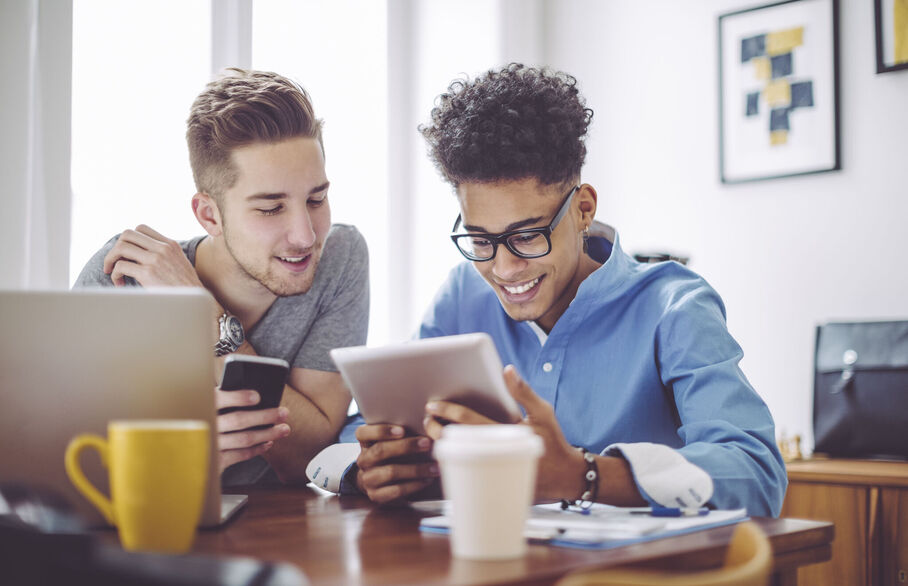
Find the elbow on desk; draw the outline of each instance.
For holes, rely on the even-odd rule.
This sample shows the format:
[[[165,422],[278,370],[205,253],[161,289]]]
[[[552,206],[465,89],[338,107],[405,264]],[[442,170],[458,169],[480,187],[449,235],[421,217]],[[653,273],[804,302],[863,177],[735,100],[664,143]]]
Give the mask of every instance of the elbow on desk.
[[[278,443],[264,456],[277,477],[281,484],[289,486],[305,486],[309,481],[306,472],[308,464],[319,452],[330,444],[334,438],[330,437],[326,439],[320,438],[314,441],[307,442],[306,446],[299,447],[291,445],[282,446]]]

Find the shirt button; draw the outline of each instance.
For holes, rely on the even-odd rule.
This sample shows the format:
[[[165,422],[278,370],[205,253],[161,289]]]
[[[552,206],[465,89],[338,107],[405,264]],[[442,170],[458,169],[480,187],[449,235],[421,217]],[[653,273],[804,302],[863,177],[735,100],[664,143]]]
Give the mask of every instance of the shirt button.
[[[545,362],[542,367],[543,371],[547,373],[551,371],[553,367],[551,363],[549,362]]]

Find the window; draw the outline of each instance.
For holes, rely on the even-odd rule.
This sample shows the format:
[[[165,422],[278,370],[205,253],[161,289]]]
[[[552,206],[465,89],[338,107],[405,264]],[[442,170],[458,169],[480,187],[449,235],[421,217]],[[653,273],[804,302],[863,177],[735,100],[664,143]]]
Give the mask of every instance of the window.
[[[333,223],[354,224],[366,238],[370,252],[370,292],[371,300],[369,342],[382,343],[388,339],[388,276],[387,167],[387,97],[386,2],[372,0],[350,0],[326,2],[318,0],[257,0],[253,5],[252,68],[280,72],[296,80],[310,93],[316,113],[323,121],[327,176],[331,182],[330,198]]]
[[[127,3],[116,0],[81,0],[73,3],[72,226],[70,261],[70,284],[90,257],[104,242],[124,229],[144,222],[171,238],[184,239],[197,235],[201,230],[191,212],[190,199],[194,191],[185,138],[185,124],[192,101],[210,77],[210,6],[206,0],[162,0],[150,3]]]
[[[410,337],[449,269],[462,260],[447,236],[459,206],[430,163],[416,125],[427,120],[434,99],[453,78],[499,65],[501,16],[499,4],[483,0],[431,1],[395,4],[377,0],[257,0],[252,4],[251,67],[279,72],[300,82],[311,94],[317,114],[324,120],[324,136],[333,221],[356,225],[367,240],[370,252],[371,301],[369,344],[378,344]],[[118,232],[144,222],[169,237],[182,240],[202,233],[189,207],[194,188],[185,140],[185,122],[193,99],[212,76],[211,3],[207,0],[163,0],[152,3],[125,3],[114,0],[80,0],[73,4],[73,138],[72,161],[73,204],[70,283],[97,249]],[[404,250],[393,235],[407,229],[409,245]],[[470,43],[458,42],[468,30]]]

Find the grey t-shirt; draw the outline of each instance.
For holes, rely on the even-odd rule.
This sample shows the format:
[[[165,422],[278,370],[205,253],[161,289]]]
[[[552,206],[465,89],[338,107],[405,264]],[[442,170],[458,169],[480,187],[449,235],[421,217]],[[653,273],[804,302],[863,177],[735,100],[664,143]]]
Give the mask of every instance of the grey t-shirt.
[[[259,355],[285,359],[293,367],[337,372],[328,352],[333,348],[365,344],[366,340],[369,304],[368,253],[365,240],[353,225],[333,224],[325,241],[323,251],[311,289],[303,294],[277,298],[259,322],[245,334],[247,339]],[[273,481],[276,477],[264,459],[259,457],[233,465],[224,471],[221,482],[226,486]],[[110,276],[103,272],[103,259],[117,241],[119,234],[110,240],[87,262],[73,287],[113,286]],[[181,243],[186,256],[194,266],[197,246],[205,237],[198,237]],[[126,280],[132,285],[138,285],[131,279]]]

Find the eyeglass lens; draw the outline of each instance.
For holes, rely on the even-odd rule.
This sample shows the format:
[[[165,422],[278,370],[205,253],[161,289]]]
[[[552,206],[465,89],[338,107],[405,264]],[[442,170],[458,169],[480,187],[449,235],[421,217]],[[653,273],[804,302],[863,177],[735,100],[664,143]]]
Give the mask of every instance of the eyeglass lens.
[[[542,233],[524,233],[512,235],[506,239],[508,248],[519,255],[532,256],[545,255],[548,251],[549,243]],[[490,258],[494,252],[494,242],[488,238],[477,237],[462,237],[457,239],[457,244],[463,252],[470,257],[480,259]]]

